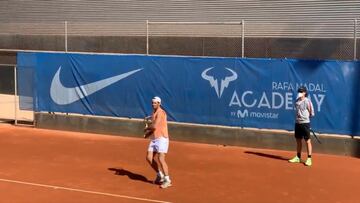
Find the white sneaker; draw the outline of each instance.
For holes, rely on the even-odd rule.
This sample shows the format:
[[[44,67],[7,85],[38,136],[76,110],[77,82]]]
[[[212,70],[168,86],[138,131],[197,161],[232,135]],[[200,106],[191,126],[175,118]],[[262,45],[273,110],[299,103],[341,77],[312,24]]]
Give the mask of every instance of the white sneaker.
[[[172,186],[171,181],[164,181],[161,185],[160,187],[164,189],[169,187]]]

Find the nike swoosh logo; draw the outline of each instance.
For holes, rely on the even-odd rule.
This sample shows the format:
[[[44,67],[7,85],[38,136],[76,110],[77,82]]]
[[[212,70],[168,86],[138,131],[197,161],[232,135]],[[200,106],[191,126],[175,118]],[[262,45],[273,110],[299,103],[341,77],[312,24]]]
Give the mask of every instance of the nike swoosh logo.
[[[57,104],[61,105],[65,105],[70,104],[90,95],[106,87],[135,73],[143,69],[138,69],[125,73],[115,76],[97,81],[87,84],[75,87],[68,88],[63,86],[60,80],[61,65],[53,77],[51,84],[50,91],[50,95],[53,101]]]

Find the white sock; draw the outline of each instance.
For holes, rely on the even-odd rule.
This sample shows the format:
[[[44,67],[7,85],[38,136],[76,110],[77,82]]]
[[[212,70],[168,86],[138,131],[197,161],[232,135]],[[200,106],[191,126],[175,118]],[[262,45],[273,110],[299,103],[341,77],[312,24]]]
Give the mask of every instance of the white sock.
[[[160,177],[164,177],[164,174],[160,171],[156,174]]]

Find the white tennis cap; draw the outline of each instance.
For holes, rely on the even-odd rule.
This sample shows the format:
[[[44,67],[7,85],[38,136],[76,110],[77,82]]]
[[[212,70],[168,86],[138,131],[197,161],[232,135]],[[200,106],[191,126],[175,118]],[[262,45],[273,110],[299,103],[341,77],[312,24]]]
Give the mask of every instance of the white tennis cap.
[[[161,98],[157,96],[155,96],[152,100],[153,102],[157,102],[161,103]]]

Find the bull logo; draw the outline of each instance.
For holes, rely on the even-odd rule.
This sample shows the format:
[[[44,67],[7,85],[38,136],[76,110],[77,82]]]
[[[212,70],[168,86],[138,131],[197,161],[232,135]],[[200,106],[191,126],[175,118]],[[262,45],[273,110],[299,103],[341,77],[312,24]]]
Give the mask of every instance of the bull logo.
[[[237,78],[237,73],[234,71],[228,68],[225,68],[233,74],[230,76],[228,76],[221,80],[220,86],[219,87],[218,79],[215,79],[214,76],[211,76],[206,73],[215,67],[210,67],[203,71],[201,75],[203,79],[208,80],[210,83],[211,87],[213,87],[218,97],[220,99],[225,88],[227,88],[230,82],[236,80]]]

